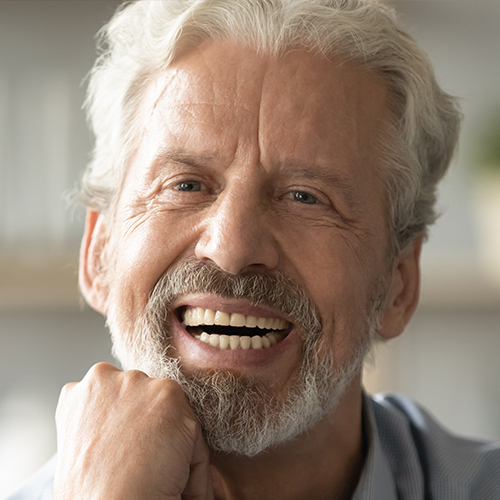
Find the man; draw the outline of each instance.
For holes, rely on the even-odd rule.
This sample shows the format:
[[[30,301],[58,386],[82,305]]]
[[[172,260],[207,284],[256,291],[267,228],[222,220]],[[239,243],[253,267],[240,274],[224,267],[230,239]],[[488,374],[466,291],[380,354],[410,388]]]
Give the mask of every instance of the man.
[[[161,0],[135,2],[118,11],[106,30],[107,51],[99,59],[90,80],[87,108],[96,139],[95,154],[83,180],[82,196],[89,208],[81,255],[80,287],[88,303],[107,317],[116,353],[124,371],[105,364],[95,365],[81,382],[64,387],[57,412],[58,455],[13,498],[105,499],[500,499],[500,446],[457,439],[444,433],[422,410],[402,397],[371,398],[363,394],[361,378],[363,359],[375,339],[390,339],[402,333],[418,303],[420,250],[428,225],[433,222],[436,185],[446,171],[458,137],[459,115],[454,100],[438,87],[426,56],[384,6],[359,0]]]

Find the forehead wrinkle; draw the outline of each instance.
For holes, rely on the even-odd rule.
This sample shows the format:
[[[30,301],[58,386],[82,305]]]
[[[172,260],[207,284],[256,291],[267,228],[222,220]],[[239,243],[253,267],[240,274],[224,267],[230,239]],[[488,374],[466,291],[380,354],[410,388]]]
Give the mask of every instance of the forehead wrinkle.
[[[261,73],[261,78],[259,84],[260,92],[258,98],[259,100],[257,108],[257,117],[256,121],[257,125],[255,132],[255,138],[258,149],[258,165],[263,167],[262,160],[263,156],[265,153],[265,147],[264,134],[260,132],[266,128],[264,124],[267,117],[264,111],[265,107],[264,92],[265,85],[268,77],[270,66],[270,60],[269,56],[265,58],[261,58],[262,64],[266,65]]]
[[[148,91],[152,93],[153,101],[150,106],[149,116],[154,114],[160,102],[162,102],[165,97],[167,93],[171,91],[172,85],[175,80],[179,80],[179,71],[174,68],[169,68],[154,79],[150,84]],[[160,85],[160,90],[155,94],[155,90]]]

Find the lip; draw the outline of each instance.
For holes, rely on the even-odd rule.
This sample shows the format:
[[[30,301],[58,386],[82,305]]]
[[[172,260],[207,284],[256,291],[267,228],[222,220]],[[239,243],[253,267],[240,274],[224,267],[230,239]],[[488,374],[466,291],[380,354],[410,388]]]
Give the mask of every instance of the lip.
[[[220,350],[194,338],[187,331],[176,314],[172,316],[172,344],[174,348],[172,355],[181,358],[184,364],[203,369],[228,370],[241,372],[258,367],[262,368],[296,356],[300,358],[301,346],[300,338],[294,325],[288,335],[280,342],[267,349],[231,350]],[[173,310],[188,306],[208,308],[225,312],[234,312],[262,317],[276,317],[289,320],[283,313],[261,306],[254,306],[247,300],[224,299],[216,296],[200,295],[184,296],[180,301],[174,304]]]
[[[172,305],[172,310],[176,310],[182,307],[201,307],[205,309],[210,309],[228,313],[237,313],[259,317],[269,318],[268,317],[284,319],[292,323],[290,319],[283,315],[281,311],[262,305],[255,306],[247,299],[225,299],[221,297],[213,295],[195,294],[191,294],[184,297]]]

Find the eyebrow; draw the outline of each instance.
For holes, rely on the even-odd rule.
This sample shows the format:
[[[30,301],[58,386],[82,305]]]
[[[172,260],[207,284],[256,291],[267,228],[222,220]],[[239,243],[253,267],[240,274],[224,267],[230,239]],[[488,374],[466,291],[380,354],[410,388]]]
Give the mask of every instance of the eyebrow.
[[[212,163],[220,157],[207,154],[200,154],[194,155],[181,151],[161,150],[155,157],[153,161],[153,166],[158,167],[163,166],[168,163],[172,163],[180,165],[187,165],[196,168],[200,168],[208,163]]]
[[[359,199],[352,178],[347,175],[334,171],[331,166],[316,163],[293,160],[286,160],[279,163],[280,170],[305,179],[318,180],[336,188],[343,198],[348,206],[356,211],[361,209]]]
[[[349,176],[340,173],[333,170],[332,166],[322,165],[318,163],[292,159],[280,161],[277,165],[279,172],[283,173],[285,172],[295,176],[310,180],[318,180],[336,188],[348,207],[355,211],[361,210],[359,198],[356,194],[356,190],[352,180]],[[155,157],[153,161],[154,168],[164,166],[169,163],[188,166],[195,168],[202,168],[221,161],[220,155],[206,154],[191,154],[181,150],[175,151],[166,149],[159,152]]]

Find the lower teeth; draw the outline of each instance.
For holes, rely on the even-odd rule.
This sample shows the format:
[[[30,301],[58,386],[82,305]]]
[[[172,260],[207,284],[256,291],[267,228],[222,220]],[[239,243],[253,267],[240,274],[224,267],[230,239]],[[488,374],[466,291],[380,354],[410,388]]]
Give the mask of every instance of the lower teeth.
[[[195,339],[199,340],[221,350],[245,350],[254,349],[269,348],[283,339],[284,335],[279,332],[270,332],[263,336],[256,335],[251,337],[249,336],[209,334],[203,331],[202,333],[193,335]]]

